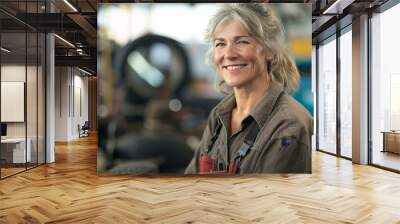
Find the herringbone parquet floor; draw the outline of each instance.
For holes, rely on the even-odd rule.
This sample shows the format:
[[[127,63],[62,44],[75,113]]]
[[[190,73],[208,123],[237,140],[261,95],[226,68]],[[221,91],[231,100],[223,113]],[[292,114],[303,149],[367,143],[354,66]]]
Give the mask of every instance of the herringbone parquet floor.
[[[0,223],[222,223],[379,223],[400,223],[400,175],[368,166],[351,165],[351,162],[318,152],[313,153],[313,175],[272,175],[230,178],[210,178],[192,177],[188,178],[168,177],[161,178],[147,177],[136,178],[123,176],[113,177],[96,175],[96,137],[90,137],[67,144],[58,144],[56,148],[56,163],[40,167],[0,181]]]

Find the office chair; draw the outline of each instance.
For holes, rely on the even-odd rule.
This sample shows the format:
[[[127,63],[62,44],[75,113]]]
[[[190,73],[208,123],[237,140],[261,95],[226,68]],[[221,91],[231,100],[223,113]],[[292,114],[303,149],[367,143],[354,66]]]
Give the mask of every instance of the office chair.
[[[78,126],[79,138],[82,137],[86,137],[90,134],[88,133],[90,128],[89,121],[85,121],[84,126],[83,124],[81,128],[79,124]]]

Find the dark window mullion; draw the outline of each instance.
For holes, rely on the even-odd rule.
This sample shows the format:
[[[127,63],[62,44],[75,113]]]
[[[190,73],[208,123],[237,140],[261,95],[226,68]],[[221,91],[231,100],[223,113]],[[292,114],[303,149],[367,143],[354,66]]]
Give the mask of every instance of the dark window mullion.
[[[372,135],[372,96],[371,98],[372,90],[372,85],[371,81],[372,79],[371,75],[372,67],[371,63],[372,47],[372,32],[371,28],[372,12],[370,11],[368,12],[367,29],[367,45],[368,49],[367,58],[367,67],[368,65],[367,74],[367,105],[368,110],[367,113],[367,117],[368,121],[367,128],[368,138],[367,136],[368,146],[368,154],[367,156],[368,164],[373,164],[373,160]]]
[[[27,136],[27,126],[28,122],[27,117],[27,92],[28,84],[27,86],[28,77],[27,79],[28,67],[28,49],[27,51],[28,45],[28,27],[26,23],[25,24],[25,83],[24,94],[25,98],[24,103],[24,110],[25,130],[25,170],[27,170],[27,151],[28,147]],[[27,21],[27,0],[25,2],[25,21]]]
[[[315,116],[316,122],[316,132],[315,130],[316,136],[316,150],[320,149],[319,148],[319,102],[319,90],[318,92],[319,86],[319,54],[318,52],[319,48],[319,44],[317,44],[315,48],[316,53],[315,57],[316,65],[315,69],[316,69],[315,77],[315,81],[316,89],[315,87],[316,95],[316,102],[315,100],[316,112]]]
[[[48,163],[47,162],[47,144],[48,146],[47,137],[47,91],[47,81],[48,77],[47,76],[48,74],[47,69],[48,71],[47,64],[47,45],[48,41],[47,39],[49,34],[46,32],[44,32],[44,57],[43,55],[44,61],[44,69],[42,69],[42,83],[44,80],[44,118],[42,117],[44,120],[44,137],[43,135],[44,141],[44,164]],[[45,7],[45,13],[48,13],[48,7],[50,3],[46,1],[44,1]],[[43,70],[44,72],[44,79],[43,76]]]
[[[337,30],[336,35],[336,152],[337,156],[341,157],[341,116],[340,111],[341,93],[340,86],[341,78],[340,49],[340,38],[341,34],[340,30]]]
[[[36,166],[40,165],[39,164],[39,84],[38,86],[39,80],[39,69],[38,71],[39,65],[39,32],[36,32],[36,76]],[[39,11],[39,1],[37,0],[36,3],[36,12],[38,15]]]

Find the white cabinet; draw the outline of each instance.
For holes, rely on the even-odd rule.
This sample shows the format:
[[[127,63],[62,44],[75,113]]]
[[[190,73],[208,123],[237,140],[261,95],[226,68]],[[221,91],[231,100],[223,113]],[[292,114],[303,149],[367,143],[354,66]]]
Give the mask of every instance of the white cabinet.
[[[20,163],[31,162],[32,160],[32,154],[31,152],[32,142],[30,138],[29,137],[25,143],[25,138],[8,138],[6,139],[2,139],[1,142],[2,145],[7,145],[8,147],[12,147],[13,150],[12,155],[12,162],[15,163]],[[25,145],[27,141],[27,145],[26,149],[27,149],[25,152]],[[24,160],[27,159],[27,161]]]

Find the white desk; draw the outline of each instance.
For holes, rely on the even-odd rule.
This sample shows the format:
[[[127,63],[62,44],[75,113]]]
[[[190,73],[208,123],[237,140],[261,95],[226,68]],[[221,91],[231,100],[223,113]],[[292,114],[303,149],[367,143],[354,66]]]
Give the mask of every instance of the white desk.
[[[381,152],[390,152],[398,154],[400,154],[400,132],[396,131],[388,131],[384,132],[380,132],[383,133],[383,151]]]
[[[7,147],[12,147],[13,153],[13,158],[12,162],[15,163],[25,163],[25,158],[27,158],[27,162],[31,162],[31,148],[32,142],[30,138],[26,138],[28,143],[26,149],[27,156],[25,153],[25,138],[7,138],[5,139],[1,139],[1,144]]]

